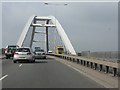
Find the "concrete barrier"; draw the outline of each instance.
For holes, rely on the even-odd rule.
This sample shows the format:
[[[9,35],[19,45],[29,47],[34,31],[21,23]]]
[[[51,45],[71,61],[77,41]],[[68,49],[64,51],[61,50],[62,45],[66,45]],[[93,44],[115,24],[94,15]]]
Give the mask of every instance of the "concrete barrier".
[[[118,62],[113,62],[105,61],[94,59],[88,58],[77,56],[69,55],[55,54],[47,54],[49,55],[61,58],[69,61],[76,62],[76,63],[87,67],[92,69],[97,70],[101,72],[103,71],[104,72],[107,74],[113,74],[113,76],[120,76],[120,70],[119,65],[120,63]]]

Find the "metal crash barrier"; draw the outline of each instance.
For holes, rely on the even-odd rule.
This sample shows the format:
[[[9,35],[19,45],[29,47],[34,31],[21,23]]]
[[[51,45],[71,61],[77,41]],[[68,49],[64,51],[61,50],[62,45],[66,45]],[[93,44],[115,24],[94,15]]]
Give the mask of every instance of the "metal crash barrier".
[[[79,64],[83,66],[85,66],[92,69],[97,70],[101,72],[103,72],[107,74],[112,74],[114,76],[120,76],[120,67],[119,69],[120,63],[118,62],[113,62],[105,61],[94,59],[81,57],[79,56],[69,55],[55,54],[49,54],[47,55],[58,57],[62,59],[66,59],[65,60],[73,62]]]

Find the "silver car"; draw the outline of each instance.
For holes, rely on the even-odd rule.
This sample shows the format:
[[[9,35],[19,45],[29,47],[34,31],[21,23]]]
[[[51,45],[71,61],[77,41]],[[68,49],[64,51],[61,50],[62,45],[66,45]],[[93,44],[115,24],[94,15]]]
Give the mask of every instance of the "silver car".
[[[19,48],[15,51],[13,59],[13,62],[16,63],[18,61],[26,61],[35,62],[34,54],[30,48],[28,47],[23,47]]]
[[[36,49],[34,53],[35,53],[35,58],[37,59],[42,58],[46,59],[46,54],[44,50],[42,49]]]

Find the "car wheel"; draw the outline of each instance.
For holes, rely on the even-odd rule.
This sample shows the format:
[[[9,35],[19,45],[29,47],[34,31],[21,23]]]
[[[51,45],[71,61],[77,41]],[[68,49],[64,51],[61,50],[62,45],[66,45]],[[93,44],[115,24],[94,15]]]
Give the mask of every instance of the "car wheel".
[[[43,58],[46,59],[46,57]]]
[[[35,58],[33,61],[34,64],[35,60]]]
[[[30,63],[34,63],[36,61],[34,60],[32,61],[30,61]]]
[[[8,59],[8,56],[6,56],[6,59]]]
[[[15,63],[16,63],[16,61],[12,61]]]
[[[10,59],[10,56],[8,56],[8,59]]]

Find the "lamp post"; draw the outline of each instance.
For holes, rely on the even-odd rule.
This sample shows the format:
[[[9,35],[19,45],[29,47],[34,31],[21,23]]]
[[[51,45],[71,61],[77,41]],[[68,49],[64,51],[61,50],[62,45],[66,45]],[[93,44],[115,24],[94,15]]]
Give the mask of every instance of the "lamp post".
[[[49,51],[49,47],[48,36],[48,27],[46,27],[46,47],[47,53]],[[52,5],[56,6],[61,5],[69,5],[67,3],[61,4],[63,3],[50,3],[46,2],[43,4],[48,5]],[[54,6],[55,16],[55,25],[56,23],[56,8]],[[47,20],[47,25],[49,23]],[[55,42],[54,45],[55,47]]]
[[[69,4],[67,3],[52,3],[46,2],[43,4],[47,5],[51,5],[55,6],[54,8],[55,14],[55,18],[56,18],[56,6],[64,5],[62,6],[65,6]],[[54,20],[56,21],[56,19]]]
[[[66,3],[63,4],[61,3],[62,4],[58,3],[60,4],[56,3],[55,4],[46,2],[43,4],[50,5],[69,5]]]

